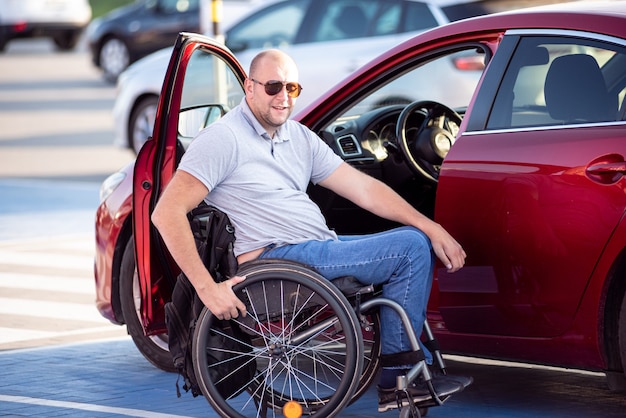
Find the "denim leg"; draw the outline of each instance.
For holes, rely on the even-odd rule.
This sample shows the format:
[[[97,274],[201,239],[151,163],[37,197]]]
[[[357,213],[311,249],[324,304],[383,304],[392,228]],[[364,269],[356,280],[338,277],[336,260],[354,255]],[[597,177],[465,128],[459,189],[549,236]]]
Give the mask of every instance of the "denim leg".
[[[276,247],[264,252],[260,258],[278,258],[292,260],[311,266],[329,280],[343,276],[353,276],[365,284],[382,284],[383,296],[400,304],[406,310],[419,339],[426,316],[426,308],[431,288],[434,265],[434,258],[430,241],[424,233],[413,227],[401,227],[395,229],[370,235],[342,236],[336,241],[308,241],[303,243]],[[381,337],[383,354],[391,354],[412,350],[401,321],[395,312],[389,308],[381,307]],[[432,363],[432,355],[422,346],[428,364]]]

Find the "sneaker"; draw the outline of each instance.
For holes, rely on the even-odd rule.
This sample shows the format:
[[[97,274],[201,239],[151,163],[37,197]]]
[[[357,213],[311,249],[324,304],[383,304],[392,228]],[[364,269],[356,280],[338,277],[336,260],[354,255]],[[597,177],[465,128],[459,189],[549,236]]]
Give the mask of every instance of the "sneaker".
[[[397,394],[399,397],[401,407],[408,406],[410,402],[402,391],[397,391],[395,387],[389,389],[378,387],[378,412],[385,412],[392,409],[396,409],[399,407]],[[419,381],[412,383],[407,389],[413,403],[421,407],[427,407],[436,405],[426,384],[423,380],[419,379]],[[441,400],[445,400],[451,395],[459,392],[463,390],[464,386],[460,383],[450,379],[445,375],[441,375],[437,377],[433,376],[432,382],[437,395]]]

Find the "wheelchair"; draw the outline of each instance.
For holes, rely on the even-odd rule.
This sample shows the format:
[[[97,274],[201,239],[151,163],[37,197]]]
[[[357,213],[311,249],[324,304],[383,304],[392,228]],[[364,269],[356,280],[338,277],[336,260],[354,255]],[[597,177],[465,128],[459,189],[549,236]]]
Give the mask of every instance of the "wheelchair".
[[[237,274],[247,279],[232,288],[247,307],[247,316],[225,321],[218,320],[205,307],[198,319],[193,339],[193,356],[194,370],[203,395],[218,414],[224,417],[281,417],[285,408],[296,405],[302,416],[334,417],[365,393],[377,374],[381,359],[380,330],[378,308],[385,305],[397,312],[406,329],[413,351],[420,351],[418,339],[403,308],[399,304],[380,296],[379,289],[359,283],[355,278],[345,277],[330,281],[306,266],[285,260],[260,259],[241,264]],[[404,376],[398,378],[396,392],[401,418],[422,417],[433,406],[442,405],[446,399],[436,394],[427,364],[422,359]],[[401,398],[412,399],[406,389],[418,376],[425,380],[431,394],[431,400],[417,407],[411,402],[402,407]],[[425,343],[433,353],[436,363],[445,375],[445,365],[429,326],[424,323]],[[224,381],[242,370],[254,370],[224,393]],[[213,374],[216,367],[227,368],[228,376]],[[211,353],[227,354],[217,361]]]

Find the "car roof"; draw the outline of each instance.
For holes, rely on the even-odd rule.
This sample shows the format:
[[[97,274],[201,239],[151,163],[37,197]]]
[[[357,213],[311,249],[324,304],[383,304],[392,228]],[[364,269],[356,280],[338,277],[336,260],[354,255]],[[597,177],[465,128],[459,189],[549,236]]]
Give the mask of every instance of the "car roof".
[[[439,38],[453,33],[533,28],[538,29],[554,29],[591,31],[620,37],[626,34],[626,26],[622,24],[626,18],[626,1],[580,1],[576,2],[553,4],[497,13],[468,19],[452,23],[444,27],[432,29],[425,36],[429,38]]]
[[[626,38],[626,1],[608,1],[582,1],[567,3],[560,3],[502,12],[488,15],[469,18],[431,29],[408,40],[379,56],[375,61],[380,61],[414,46],[426,44],[438,40],[454,37],[460,34],[495,33],[518,29],[548,29],[593,32],[610,36]]]

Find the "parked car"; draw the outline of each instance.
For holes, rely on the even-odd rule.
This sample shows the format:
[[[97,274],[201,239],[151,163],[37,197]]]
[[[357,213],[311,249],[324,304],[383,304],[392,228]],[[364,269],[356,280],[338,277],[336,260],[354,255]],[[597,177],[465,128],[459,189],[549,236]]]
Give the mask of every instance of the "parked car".
[[[135,61],[159,49],[172,46],[179,32],[184,31],[199,32],[202,26],[200,19],[201,0],[137,0],[131,4],[116,9],[104,16],[95,19],[90,23],[86,32],[92,60],[95,66],[102,70],[105,79],[114,82],[122,71]],[[226,0],[222,2],[223,8],[222,13],[223,23],[228,24],[244,15],[255,2],[254,0]]]
[[[91,6],[87,0],[0,0],[0,52],[4,51],[8,42],[14,39],[47,37],[52,39],[56,47],[60,50],[70,50],[75,47],[83,31],[90,21],[92,14]]]
[[[449,22],[444,10],[452,10],[457,18],[464,10],[467,16],[486,11],[477,4],[463,2],[459,5],[459,0],[438,0],[428,3],[412,0],[369,0],[356,3],[352,0],[288,0],[276,2],[258,9],[226,30],[226,44],[235,54],[245,69],[260,49],[275,47],[283,49],[300,63],[300,80],[308,86],[299,98],[298,109],[302,108],[343,78],[380,53],[420,32]],[[156,107],[171,50],[167,49],[156,52],[133,65],[120,77],[113,114],[115,138],[114,144],[137,152],[152,133]],[[438,71],[455,73],[460,77],[469,79],[462,91],[470,91],[480,72],[467,63],[471,59],[467,56],[463,62],[443,63]],[[427,90],[444,88],[424,81],[414,93],[403,90],[389,93],[386,99],[409,102],[419,97],[429,97]],[[457,93],[446,90],[451,97]]]
[[[473,18],[433,29],[394,47],[360,69],[297,114],[294,118],[318,133],[345,161],[389,184],[417,208],[445,227],[464,247],[468,255],[464,269],[451,275],[438,266],[428,308],[429,323],[446,353],[544,364],[606,372],[611,388],[624,387],[626,359],[626,140],[626,2],[581,2]],[[98,310],[115,324],[126,324],[140,351],[158,367],[169,369],[163,306],[169,300],[178,269],[150,222],[151,211],[173,174],[185,145],[203,125],[197,115],[234,107],[243,96],[244,69],[228,50],[204,36],[181,34],[173,50],[158,107],[154,134],[133,162],[104,182],[97,212],[95,274]],[[487,65],[473,91],[453,108],[436,96],[407,104],[371,105],[381,90],[400,86],[408,91],[415,89],[413,73],[469,51],[482,55]],[[369,233],[392,225],[313,185],[308,192],[320,206],[330,225],[340,233]],[[456,92],[458,79],[427,71],[429,81]],[[212,83],[212,77],[220,77],[223,83]]]

